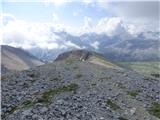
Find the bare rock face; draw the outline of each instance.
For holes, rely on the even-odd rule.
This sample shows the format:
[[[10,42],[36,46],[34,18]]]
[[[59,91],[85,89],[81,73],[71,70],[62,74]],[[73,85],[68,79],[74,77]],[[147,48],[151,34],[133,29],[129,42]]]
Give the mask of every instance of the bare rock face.
[[[64,57],[66,55],[61,55],[63,57],[59,57],[57,61],[34,68],[27,70],[10,74],[4,75],[1,81],[2,89],[2,120],[159,120],[160,98],[159,94],[160,92],[160,80],[147,77],[138,74],[138,73],[124,69],[116,69],[106,66],[109,64],[106,60],[107,65],[95,64],[87,61],[95,60],[97,64],[101,60],[100,57],[96,58],[92,56],[86,52],[78,52],[78,58],[81,58],[83,56],[84,61],[72,59],[72,62],[65,58]],[[73,54],[68,54],[68,56],[73,56]],[[76,54],[77,57],[77,51]]]
[[[2,73],[5,73],[10,70],[17,70],[19,71],[31,68],[32,67],[38,66],[44,64],[44,63],[33,56],[31,55],[27,52],[19,48],[15,48],[10,46],[2,45],[1,48],[1,67],[3,68],[2,71],[3,69]]]

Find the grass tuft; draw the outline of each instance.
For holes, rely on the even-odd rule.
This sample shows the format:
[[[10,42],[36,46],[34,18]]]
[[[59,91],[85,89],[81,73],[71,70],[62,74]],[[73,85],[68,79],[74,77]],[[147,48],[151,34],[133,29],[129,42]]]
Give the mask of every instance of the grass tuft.
[[[154,102],[148,110],[148,112],[152,115],[156,116],[156,117],[160,118],[160,103],[158,103]]]
[[[78,74],[74,77],[77,79],[81,78],[83,75],[82,74]]]
[[[78,90],[78,85],[76,84],[69,84],[71,85],[60,87],[61,88],[51,89],[43,93],[41,98],[37,100],[39,101],[38,102],[46,104],[49,104],[51,102],[51,98],[55,95],[65,92],[67,92],[71,91],[76,92],[77,88]]]
[[[138,95],[138,91],[128,91],[127,94],[133,97],[136,97]]]
[[[29,100],[28,100],[26,101],[25,101],[22,103],[23,107],[28,108],[33,106],[34,104],[35,103]]]
[[[106,101],[106,105],[110,107],[111,109],[116,110],[121,108],[116,104],[112,102],[114,101],[108,100]]]
[[[122,120],[129,120],[123,117],[120,117],[117,119]]]

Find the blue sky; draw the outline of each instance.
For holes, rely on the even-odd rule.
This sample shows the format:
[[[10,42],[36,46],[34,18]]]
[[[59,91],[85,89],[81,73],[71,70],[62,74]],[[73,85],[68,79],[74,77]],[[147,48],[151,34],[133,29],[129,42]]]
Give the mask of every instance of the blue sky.
[[[84,18],[85,16],[89,17],[93,20],[93,24],[97,23],[100,19],[105,17],[108,16],[114,16],[107,11],[100,7],[93,4],[94,5],[86,5],[85,3],[81,2],[69,2],[62,5],[57,6],[52,4],[45,5],[44,2],[5,2],[1,5],[3,5],[3,12],[5,13],[9,13],[13,15],[18,19],[22,19],[31,22],[51,22],[54,20],[53,15],[55,13],[58,18],[59,22],[60,22],[66,25],[75,26],[79,27],[79,26],[83,25]]]
[[[75,0],[69,0],[71,2],[66,2],[67,0],[34,0],[34,2],[26,2],[26,0],[3,0],[2,5],[2,7],[3,13],[7,13],[11,14],[17,18],[18,19],[24,20],[30,22],[49,22],[58,21],[58,22],[69,26],[78,28],[84,24],[84,21],[85,17],[89,17],[92,21],[93,26],[94,25],[98,23],[100,19],[102,19],[106,17],[110,18],[111,17],[121,17],[124,21],[128,21],[131,22],[136,21],[132,18],[143,18],[143,16],[150,18],[153,17],[158,16],[157,7],[158,6],[156,2],[155,3],[150,1],[151,3],[144,1],[146,2],[138,2],[130,1],[132,2],[127,2],[124,0],[126,2],[115,2],[114,0],[110,0],[110,2],[106,2],[105,0],[82,0],[82,2],[75,2]],[[128,19],[133,19],[132,21]],[[22,2],[17,2],[20,1]],[[144,4],[147,3],[146,5]],[[135,8],[137,7],[138,9]]]

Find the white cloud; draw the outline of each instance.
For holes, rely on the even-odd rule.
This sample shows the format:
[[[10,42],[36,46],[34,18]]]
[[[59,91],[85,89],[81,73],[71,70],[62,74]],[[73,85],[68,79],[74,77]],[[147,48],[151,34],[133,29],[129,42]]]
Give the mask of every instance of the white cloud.
[[[98,0],[96,1],[92,0],[92,3],[95,2],[97,6],[108,12],[114,16],[121,18],[125,24],[133,25],[137,27],[136,28],[134,31],[134,33],[144,32],[149,31],[155,32],[159,31],[159,24],[160,8],[159,10],[160,1],[158,0],[151,1],[151,0],[115,0]]]
[[[81,34],[93,32],[93,30],[92,19],[89,17],[85,16],[84,19],[84,24],[80,29],[79,33]]]
[[[1,41],[1,44],[8,45],[15,47],[20,47],[26,49],[34,48],[35,47],[39,47],[43,49],[65,49],[72,48],[81,49],[81,47],[75,44],[70,41],[67,41],[62,39],[57,35],[53,32],[59,32],[67,30],[70,30],[70,27],[64,25],[57,22],[57,23],[53,21],[52,23],[31,23],[21,20],[17,20],[13,15],[12,17],[16,19],[6,19],[6,24],[3,25],[0,29],[0,33],[3,37]],[[54,13],[54,18],[58,17],[55,14]],[[2,18],[5,19],[5,17]],[[9,16],[8,14],[7,17]]]
[[[160,11],[159,12],[159,7],[160,1],[141,0],[132,1],[126,0],[120,0],[116,1],[112,0],[112,3],[111,1],[107,3],[106,2],[102,2],[98,3],[100,4],[99,6],[103,9],[110,12],[111,14],[116,16],[120,18],[124,21],[125,24],[131,24],[137,27],[138,30],[136,30],[140,32],[149,31],[158,31]]]
[[[73,16],[77,16],[81,14],[82,13],[82,9],[79,9],[73,12]]]
[[[65,3],[73,1],[71,0],[66,0],[68,1],[64,0],[43,0],[44,3],[47,4],[51,3],[57,6],[63,5]]]
[[[54,34],[52,30],[55,26],[54,24],[50,23],[29,23],[25,21],[21,20],[17,20],[17,19],[12,20],[8,19],[10,20],[6,22],[8,24],[2,25],[4,26],[0,29],[0,33],[3,34],[2,43],[0,44],[5,44],[10,45],[16,47],[21,47],[26,49],[34,47],[38,47],[45,48],[45,47],[51,49],[57,49],[58,47],[57,40],[60,38]],[[4,19],[6,18],[4,17],[3,17]],[[56,30],[55,28],[54,30]]]
[[[90,44],[93,48],[97,50],[98,48],[99,50],[99,45],[101,44],[97,41],[94,42]]]
[[[122,20],[120,18],[114,17],[112,18],[104,18],[99,21],[97,26],[96,27],[96,31],[99,32],[105,32],[110,36],[118,35],[125,31]]]
[[[85,17],[84,20],[84,24],[81,28],[79,33],[81,34],[94,32],[98,34],[104,33],[108,35],[109,36],[119,36],[123,39],[127,39],[131,37],[131,36],[129,35],[133,33],[129,31],[133,31],[127,27],[129,26],[127,25],[125,25],[122,19],[118,17],[109,17],[101,18],[96,25],[94,25],[93,27],[91,18],[87,17]]]
[[[59,19],[58,15],[54,13],[53,14],[53,21],[54,23],[58,23]]]
[[[75,44],[70,41],[66,41],[65,44],[68,48],[73,47],[71,48],[81,49],[81,47]]]
[[[127,39],[131,37],[131,35],[134,36],[141,32],[145,30],[144,25],[145,27],[147,22],[141,23],[141,25],[139,25],[135,23],[131,24],[132,23],[127,22],[121,17],[109,17],[101,18],[94,26],[92,19],[89,17],[84,17],[84,24],[80,29],[80,31],[74,31],[72,27],[59,23],[59,18],[57,14],[53,13],[53,22],[51,23],[30,23],[26,21],[16,19],[16,17],[8,13],[4,13],[4,14],[0,16],[1,21],[3,18],[3,25],[0,29],[0,35],[1,37],[3,33],[3,37],[1,40],[1,44],[5,44],[10,45],[16,47],[21,47],[27,49],[35,47],[45,48],[52,49],[63,49],[74,48],[81,49],[81,47],[75,44],[70,41],[61,40],[59,36],[54,33],[55,32],[65,31],[70,33],[77,32],[81,34],[94,32],[98,34],[104,33],[108,35],[109,36],[119,36],[123,39]],[[99,42],[97,41],[90,44],[93,48],[98,49],[99,47]],[[148,24],[146,25],[151,25],[152,27],[152,24]],[[57,41],[59,40],[63,41],[61,42]]]

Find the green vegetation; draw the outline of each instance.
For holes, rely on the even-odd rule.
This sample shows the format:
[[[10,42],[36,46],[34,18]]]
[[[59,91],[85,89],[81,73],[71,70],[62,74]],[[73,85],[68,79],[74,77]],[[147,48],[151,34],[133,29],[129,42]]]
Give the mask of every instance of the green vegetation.
[[[152,75],[159,74],[155,76],[158,76],[160,74],[159,70],[160,72],[160,61],[155,62],[153,61],[151,62],[118,62],[118,63],[120,66],[128,68],[133,70],[139,73],[146,75]]]
[[[59,88],[53,89],[49,89],[49,90],[44,92],[41,97],[40,99],[39,97],[37,101],[32,101],[28,100],[22,103],[22,107],[26,108],[31,107],[35,104],[38,103],[42,103],[47,105],[51,102],[51,98],[58,94],[65,92],[70,92],[71,91],[76,92],[77,88],[78,90],[78,85],[73,83],[74,84],[67,85],[69,86],[64,86]]]
[[[2,115],[1,113],[1,118],[4,119],[7,115],[7,114],[11,114],[15,112],[17,109],[17,107],[16,106],[12,106],[14,107],[10,107],[12,108],[6,112],[8,113],[6,114],[4,114]]]
[[[129,120],[123,117],[120,117],[117,119],[122,120]]]
[[[110,80],[111,78],[109,75],[108,77],[103,77],[99,79],[103,80]]]
[[[139,91],[128,91],[127,94],[133,97],[136,97],[138,95]]]
[[[60,79],[56,77],[57,78],[53,78],[49,80],[51,81],[60,81],[62,79]]]
[[[28,108],[33,106],[34,104],[35,103],[29,100],[28,100],[22,103],[22,105],[23,107]]]
[[[71,85],[60,87],[61,88],[51,89],[43,93],[41,98],[37,100],[39,101],[38,102],[42,103],[47,104],[51,102],[51,98],[55,95],[65,92],[73,91],[74,92],[78,89],[78,85],[76,84],[69,84]]]
[[[114,101],[108,100],[106,101],[106,105],[110,107],[111,109],[116,110],[121,108],[116,104],[112,102]]]
[[[84,75],[80,74],[78,74],[74,77],[78,79],[82,77]]]
[[[93,83],[90,85],[95,86],[96,86],[96,83]]]
[[[148,108],[148,112],[152,115],[156,116],[156,117],[160,118],[160,103],[153,103],[149,109]]]
[[[15,112],[17,108],[18,107],[12,107],[10,111],[8,112],[11,114]]]
[[[5,80],[6,78],[6,76],[5,75],[1,75],[1,80]]]

